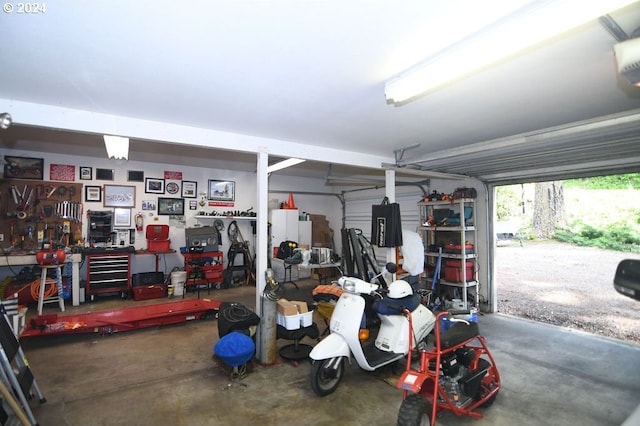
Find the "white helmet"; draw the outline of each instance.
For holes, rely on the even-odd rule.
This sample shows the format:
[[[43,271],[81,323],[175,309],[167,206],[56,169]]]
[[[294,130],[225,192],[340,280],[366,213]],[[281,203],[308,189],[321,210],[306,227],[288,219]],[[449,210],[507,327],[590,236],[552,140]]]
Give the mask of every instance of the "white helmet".
[[[403,280],[397,280],[392,282],[389,287],[388,297],[394,299],[399,299],[413,294],[413,290],[409,283]]]

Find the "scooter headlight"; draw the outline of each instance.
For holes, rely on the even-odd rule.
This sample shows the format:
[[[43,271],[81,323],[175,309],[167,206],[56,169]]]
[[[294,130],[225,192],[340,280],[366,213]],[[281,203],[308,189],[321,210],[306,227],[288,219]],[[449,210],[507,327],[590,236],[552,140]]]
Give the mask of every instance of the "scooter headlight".
[[[356,282],[352,280],[345,280],[342,285],[343,289],[348,292],[355,293],[356,287]]]

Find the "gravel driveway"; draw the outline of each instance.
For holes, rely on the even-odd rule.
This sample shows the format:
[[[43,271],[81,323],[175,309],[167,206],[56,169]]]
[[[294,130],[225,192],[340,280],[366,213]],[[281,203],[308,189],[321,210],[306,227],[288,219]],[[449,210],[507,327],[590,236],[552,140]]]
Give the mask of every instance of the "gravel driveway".
[[[515,241],[499,242],[496,251],[498,312],[623,340],[640,344],[640,302],[618,294],[613,287],[613,278],[619,261],[629,258],[640,259],[640,255],[547,241],[541,242],[524,242],[522,247]]]

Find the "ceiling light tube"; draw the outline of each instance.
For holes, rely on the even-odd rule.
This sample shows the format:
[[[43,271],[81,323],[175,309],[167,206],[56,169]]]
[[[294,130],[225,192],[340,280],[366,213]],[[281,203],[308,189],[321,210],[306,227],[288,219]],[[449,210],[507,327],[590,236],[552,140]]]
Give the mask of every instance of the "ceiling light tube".
[[[465,77],[488,66],[551,38],[591,21],[612,11],[633,3],[638,0],[611,0],[606,2],[575,0],[555,1],[549,0],[533,2],[478,32],[448,47],[389,81],[385,85],[385,93],[388,103],[401,103]]]
[[[267,167],[267,173],[271,173],[279,170],[299,164],[306,161],[307,160],[295,158],[290,158],[285,160],[284,160]]]
[[[104,135],[104,140],[108,158],[112,159],[121,160],[128,160],[129,146],[129,139],[125,137],[116,136]]]

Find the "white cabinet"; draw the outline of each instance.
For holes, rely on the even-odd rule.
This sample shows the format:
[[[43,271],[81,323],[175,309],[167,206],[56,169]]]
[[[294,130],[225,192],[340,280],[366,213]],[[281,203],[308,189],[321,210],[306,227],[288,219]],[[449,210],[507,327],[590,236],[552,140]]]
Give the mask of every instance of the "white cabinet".
[[[475,209],[475,199],[462,198],[453,200],[419,202],[418,206],[420,210],[420,224],[417,228],[418,233],[422,234],[425,247],[425,263],[431,271],[434,271],[439,256],[441,261],[439,285],[460,289],[463,302],[467,307],[469,288],[475,288],[475,297],[471,304],[478,307],[478,289],[479,285],[476,277],[477,259],[475,248],[476,240],[476,229],[474,225]]]
[[[299,229],[298,225],[299,219],[298,215],[299,211],[296,209],[275,209],[270,212],[271,234],[271,247],[278,247],[282,241],[292,241],[299,242]]]

